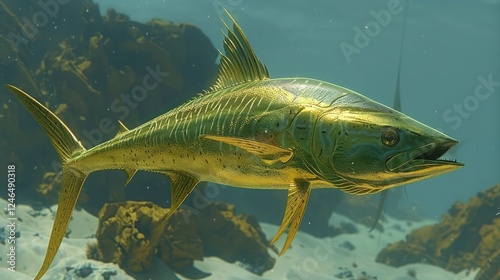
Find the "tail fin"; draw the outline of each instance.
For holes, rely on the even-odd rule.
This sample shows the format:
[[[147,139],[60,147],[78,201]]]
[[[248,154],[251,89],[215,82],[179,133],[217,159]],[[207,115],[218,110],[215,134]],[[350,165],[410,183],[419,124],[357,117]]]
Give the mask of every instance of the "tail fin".
[[[15,94],[20,101],[40,125],[48,136],[51,142],[55,148],[61,160],[63,168],[62,185],[59,196],[59,203],[46,254],[42,265],[38,273],[35,277],[35,280],[40,279],[48,269],[54,258],[65,234],[75,205],[85,180],[88,175],[75,169],[65,166],[73,155],[84,152],[86,150],[65,124],[53,113],[40,103],[19,88],[11,85],[6,85],[7,88]]]

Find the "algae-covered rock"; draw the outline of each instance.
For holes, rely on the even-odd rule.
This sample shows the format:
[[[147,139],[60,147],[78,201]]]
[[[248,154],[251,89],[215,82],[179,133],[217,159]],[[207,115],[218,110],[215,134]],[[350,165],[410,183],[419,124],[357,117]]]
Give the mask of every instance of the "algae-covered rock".
[[[163,232],[158,249],[158,255],[162,260],[166,264],[177,271],[183,270],[184,268],[192,266],[195,260],[203,260],[204,254],[204,245],[198,233],[198,225],[195,221],[191,219],[192,212],[184,209],[180,209],[172,216],[171,216],[167,222],[167,226]]]
[[[96,237],[98,241],[97,248],[100,254],[93,254],[101,256],[101,261],[117,263],[120,266],[134,272],[142,271],[151,267],[153,257],[166,224],[162,223],[162,219],[169,210],[163,209],[149,202],[126,202],[120,203],[105,204],[99,214],[99,225],[96,233]]]
[[[466,204],[459,202],[455,203],[443,217],[439,224],[423,227],[415,230],[408,235],[405,240],[389,245],[378,254],[376,261],[397,267],[412,263],[422,262],[439,266],[453,272],[458,272],[466,269],[481,268],[482,270],[477,279],[497,279],[500,275],[499,255],[500,249],[500,184],[486,191],[479,193]]]
[[[215,256],[231,263],[237,262],[253,273],[260,275],[274,266],[275,260],[268,253],[269,244],[256,219],[247,215],[235,215],[235,206],[223,203],[211,203],[201,210],[178,209],[165,223],[160,223],[162,217],[164,217],[168,210],[147,202],[129,202],[106,204],[99,213],[99,226],[96,236],[98,243],[88,247],[88,256],[105,262],[113,262],[119,264],[123,269],[136,272],[149,269],[152,265],[152,258],[155,254],[166,264],[178,272],[183,272],[192,267],[195,260],[203,260],[203,256]]]
[[[179,24],[159,19],[144,23],[133,21],[126,15],[110,10],[102,17],[98,5],[89,0],[75,1],[32,1],[0,0],[0,83],[8,83],[20,87],[54,112],[62,119],[86,147],[91,147],[113,137],[118,131],[118,119],[131,129],[179,105],[213,84],[217,71],[216,60],[218,53],[209,40],[198,28],[188,24]],[[19,184],[39,187],[18,189],[19,197],[34,197],[52,204],[58,193],[58,184],[47,183],[47,178],[60,171],[60,164],[44,133],[17,101],[1,86],[0,91],[0,145],[6,149],[0,149],[0,157],[7,162],[15,163],[17,171],[26,174],[19,178]],[[84,206],[95,214],[107,197],[124,198],[124,192],[114,178],[116,189],[103,183],[97,184],[99,191],[92,190],[90,185],[82,190],[95,205]],[[146,185],[150,182],[146,180],[141,182]]]
[[[495,254],[488,260],[484,263],[484,268],[483,266],[477,275],[476,274],[475,280],[499,280],[500,278],[500,250],[497,250]]]
[[[271,269],[274,265],[275,259],[270,256],[267,251],[269,244],[256,219],[252,216],[243,214],[239,215],[235,215],[235,206],[224,203],[212,203],[203,211],[196,215],[191,215],[191,221],[195,222],[198,227],[198,232],[204,244],[205,252],[205,256],[216,256],[230,263],[239,262],[250,271],[261,276],[266,271]]]

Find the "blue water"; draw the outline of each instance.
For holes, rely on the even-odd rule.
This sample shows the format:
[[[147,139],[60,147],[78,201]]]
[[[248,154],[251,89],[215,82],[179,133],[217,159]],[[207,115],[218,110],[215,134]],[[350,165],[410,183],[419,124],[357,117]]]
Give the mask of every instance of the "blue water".
[[[478,192],[500,182],[500,2],[495,0],[471,1],[461,0],[423,1],[409,1],[404,39],[402,33],[405,2],[381,0],[373,1],[274,1],[252,0],[189,1],[183,0],[116,1],[100,0],[100,4],[103,14],[110,7],[129,15],[134,20],[145,22],[155,17],[178,22],[192,23],[201,28],[217,48],[221,48],[221,25],[219,16],[223,16],[222,7],[230,10],[245,32],[258,56],[267,66],[272,77],[305,76],[324,80],[350,88],[387,105],[392,105],[395,89],[400,46],[403,41],[401,77],[402,108],[404,113],[459,140],[461,144],[447,155],[465,163],[465,167],[452,173],[406,186],[409,202],[437,219],[457,200],[465,201]],[[369,41],[354,41],[360,32],[370,34]],[[341,46],[357,47],[356,52],[349,55],[342,51]]]

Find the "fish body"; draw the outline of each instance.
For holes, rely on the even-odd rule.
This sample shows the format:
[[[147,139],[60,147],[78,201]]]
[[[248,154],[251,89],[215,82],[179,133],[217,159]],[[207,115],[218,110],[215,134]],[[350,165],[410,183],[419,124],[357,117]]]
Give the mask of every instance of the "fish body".
[[[281,253],[289,247],[300,225],[312,188],[337,188],[349,193],[362,195],[374,193],[455,170],[464,164],[438,158],[458,141],[399,112],[346,88],[323,81],[304,78],[270,79],[266,68],[255,55],[241,29],[228,13],[233,23],[233,32],[228,26],[224,42],[225,54],[221,54],[219,74],[215,85],[202,95],[142,125],[130,130],[120,122],[120,129],[113,139],[89,149],[85,148],[66,125],[51,111],[16,86],[7,85],[44,129],[62,161],[62,184],[57,211],[45,259],[35,279],[40,279],[49,268],[65,233],[81,189],[87,176],[96,170],[121,169],[128,173],[127,184],[138,170],[162,173],[171,179],[172,204],[164,220],[169,218],[199,182],[206,181],[244,188],[273,189],[286,189],[288,193],[286,208],[281,226],[271,243],[274,243],[288,228],[288,234]]]
[[[293,101],[297,97],[278,86],[283,83],[293,84],[293,80],[277,79],[254,82],[208,94],[193,100],[132,130],[121,132],[112,140],[97,146],[76,157],[68,164],[76,166],[81,170],[88,173],[98,170],[111,169],[145,170],[155,172],[178,171],[196,175],[199,180],[249,188],[259,188],[288,189],[290,178],[295,178],[300,162],[292,157],[290,149],[293,145],[289,129],[296,115],[305,105]],[[256,143],[269,144],[269,151],[262,152],[284,153],[276,158],[262,159],[237,146],[222,142],[217,137],[224,137],[238,139],[249,139]]]
[[[331,182],[324,180],[307,168],[305,159],[314,152],[315,148],[311,140],[317,136],[325,153],[332,153],[334,148],[331,135],[335,131],[341,130],[341,115],[335,112],[337,120],[332,127],[329,121],[316,123],[320,117],[337,107],[341,107],[354,101],[370,104],[374,102],[352,91],[326,82],[303,78],[284,78],[253,82],[208,94],[191,101],[132,130],[124,129],[113,139],[86,151],[68,161],[67,165],[88,174],[94,171],[109,169],[142,170],[156,172],[178,171],[196,175],[199,180],[246,188],[288,189],[296,177],[311,180],[311,187],[334,187]],[[254,151],[241,145],[270,145]],[[320,131],[328,131],[327,135]]]

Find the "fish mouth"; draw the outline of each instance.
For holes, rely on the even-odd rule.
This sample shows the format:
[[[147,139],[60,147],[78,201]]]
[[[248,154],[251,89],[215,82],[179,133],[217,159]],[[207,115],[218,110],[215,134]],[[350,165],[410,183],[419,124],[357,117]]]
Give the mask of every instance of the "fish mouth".
[[[456,169],[464,165],[464,164],[452,159],[439,158],[448,151],[452,147],[459,143],[458,141],[451,139],[446,139],[444,140],[438,141],[426,144],[415,149],[402,152],[393,155],[386,160],[386,166],[389,171],[404,172],[421,171],[425,170],[431,172],[435,172],[439,174]],[[441,170],[444,172],[439,172]]]

